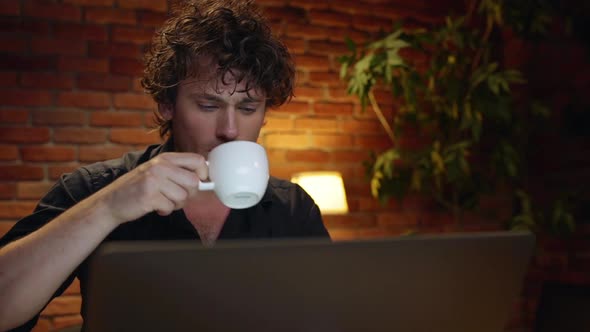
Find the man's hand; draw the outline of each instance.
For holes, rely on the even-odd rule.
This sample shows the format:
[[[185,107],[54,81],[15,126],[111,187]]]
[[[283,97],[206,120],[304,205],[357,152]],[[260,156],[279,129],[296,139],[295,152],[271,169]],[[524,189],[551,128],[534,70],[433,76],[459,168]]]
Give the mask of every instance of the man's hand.
[[[161,215],[167,215],[184,206],[188,198],[194,195],[198,190],[199,179],[204,180],[208,178],[208,169],[204,157],[198,154],[190,153],[164,153],[137,167],[97,193],[101,197],[100,200],[106,204],[116,225],[137,219],[148,213],[155,211]]]

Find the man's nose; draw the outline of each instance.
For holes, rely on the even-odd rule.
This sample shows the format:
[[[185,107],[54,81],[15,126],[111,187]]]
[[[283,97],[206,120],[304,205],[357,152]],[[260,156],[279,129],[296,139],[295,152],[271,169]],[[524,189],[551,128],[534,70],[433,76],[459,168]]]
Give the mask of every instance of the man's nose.
[[[228,109],[220,113],[220,117],[218,118],[217,129],[216,133],[219,139],[224,141],[228,141],[235,140],[238,136],[239,133],[236,115],[236,111],[232,109]]]

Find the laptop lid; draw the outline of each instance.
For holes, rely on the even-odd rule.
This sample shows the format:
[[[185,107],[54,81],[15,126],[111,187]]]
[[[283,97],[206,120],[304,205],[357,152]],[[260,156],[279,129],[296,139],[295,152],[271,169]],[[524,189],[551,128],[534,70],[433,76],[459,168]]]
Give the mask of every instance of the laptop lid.
[[[91,259],[86,310],[85,330],[89,332],[110,331],[290,331],[429,331],[450,332],[465,331],[496,332],[503,331],[513,303],[517,298],[534,245],[534,237],[529,233],[500,232],[444,235],[423,235],[373,240],[363,240],[331,243],[325,240],[272,240],[241,242],[221,242],[210,249],[187,241],[109,243],[102,245]]]

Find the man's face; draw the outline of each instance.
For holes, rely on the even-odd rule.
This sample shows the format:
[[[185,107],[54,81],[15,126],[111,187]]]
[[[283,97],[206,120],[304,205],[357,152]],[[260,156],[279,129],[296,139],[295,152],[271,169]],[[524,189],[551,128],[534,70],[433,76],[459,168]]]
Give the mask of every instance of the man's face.
[[[264,93],[258,90],[245,91],[246,82],[243,81],[237,84],[231,75],[227,75],[225,85],[217,75],[214,69],[201,71],[197,78],[191,78],[184,80],[179,84],[176,102],[175,106],[161,106],[160,110],[163,116],[172,121],[172,134],[174,138],[175,148],[177,152],[193,152],[207,157],[210,150],[222,143],[235,140],[256,141],[264,121],[266,102]]]

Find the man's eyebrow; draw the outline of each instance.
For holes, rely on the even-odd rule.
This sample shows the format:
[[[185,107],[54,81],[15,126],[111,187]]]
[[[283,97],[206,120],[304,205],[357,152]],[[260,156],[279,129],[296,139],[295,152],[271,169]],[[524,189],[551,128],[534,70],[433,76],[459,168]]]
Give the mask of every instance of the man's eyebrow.
[[[190,95],[194,98],[210,100],[211,101],[224,102],[226,101],[222,98],[214,94],[204,93],[194,93]],[[264,99],[254,98],[248,96],[239,101],[239,103],[259,103],[264,101]]]
[[[206,93],[194,93],[190,95],[190,96],[194,98],[211,100],[216,101],[222,102],[223,100],[223,99],[215,95]]]

